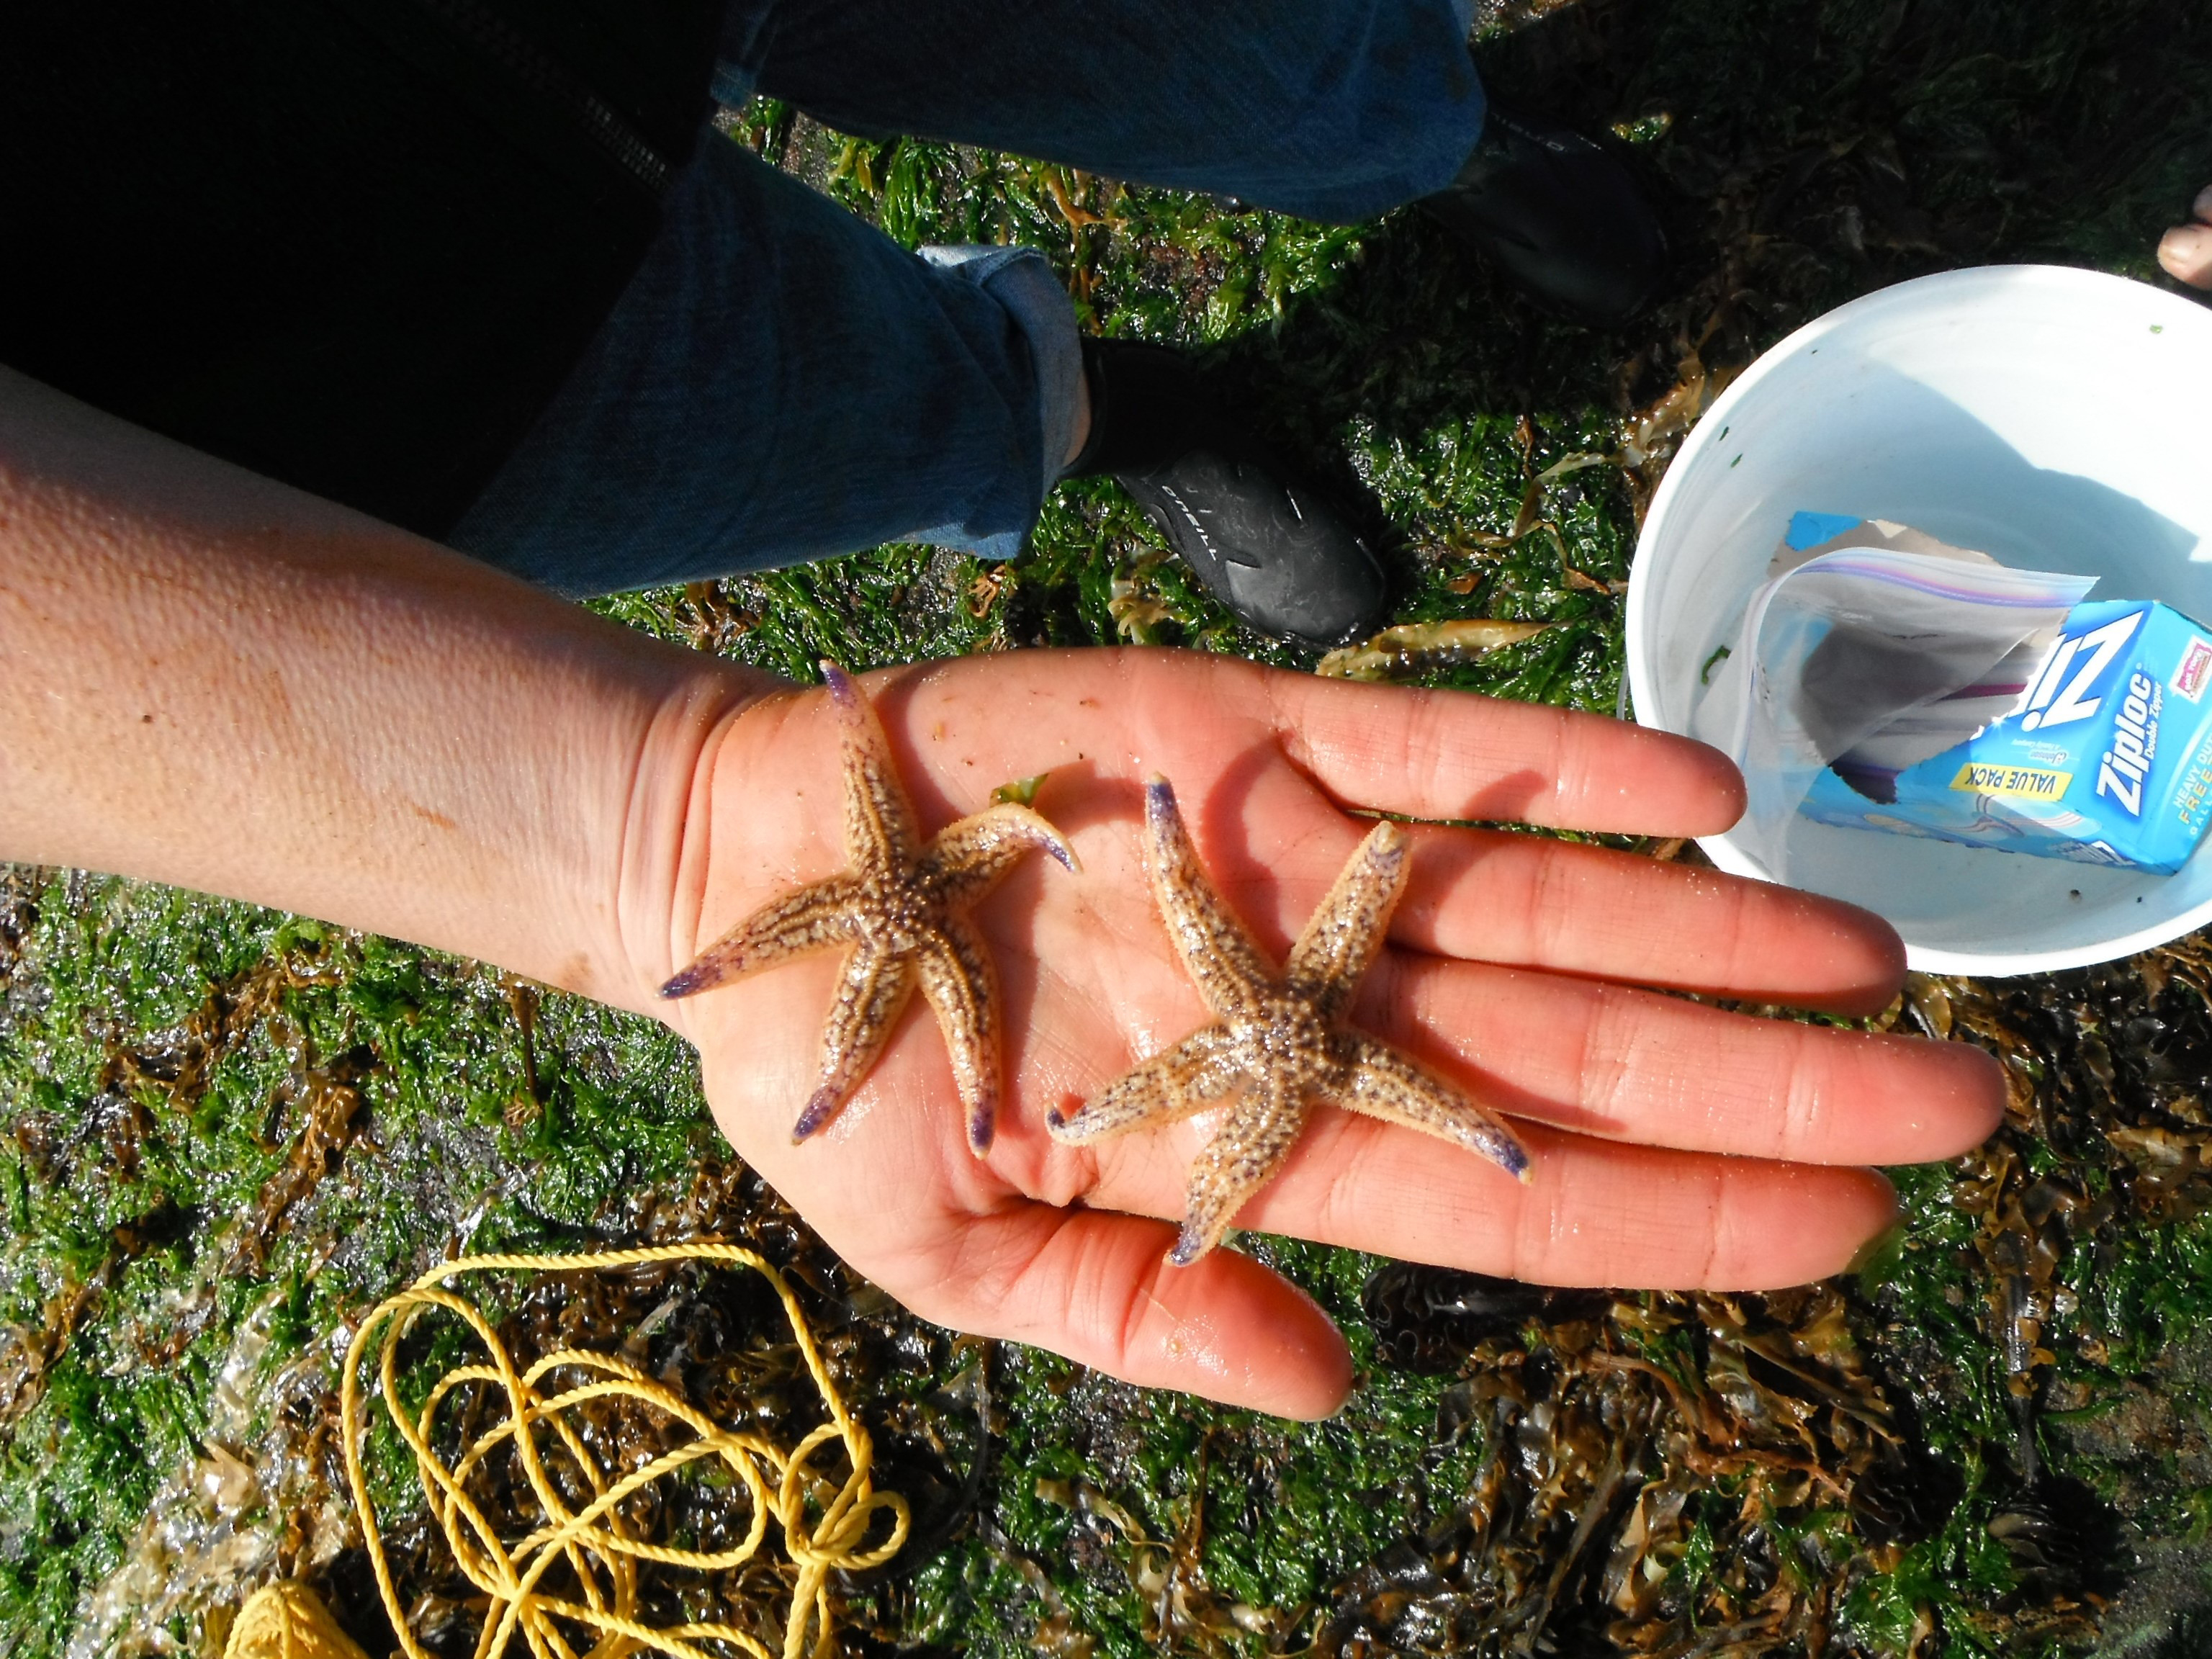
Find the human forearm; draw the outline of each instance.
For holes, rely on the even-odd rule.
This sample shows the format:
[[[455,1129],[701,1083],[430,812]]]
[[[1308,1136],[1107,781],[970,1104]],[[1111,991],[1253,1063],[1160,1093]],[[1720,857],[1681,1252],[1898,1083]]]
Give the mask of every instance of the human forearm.
[[[644,1006],[665,951],[666,897],[696,761],[719,723],[769,682],[635,634],[420,539],[152,437],[0,368],[0,856],[106,869],[270,903],[475,955],[616,1004]]]

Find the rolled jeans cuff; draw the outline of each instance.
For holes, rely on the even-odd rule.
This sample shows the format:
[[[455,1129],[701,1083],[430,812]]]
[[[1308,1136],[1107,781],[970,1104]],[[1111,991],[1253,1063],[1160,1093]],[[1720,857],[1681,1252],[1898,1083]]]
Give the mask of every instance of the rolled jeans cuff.
[[[927,245],[917,250],[922,260],[980,286],[1006,309],[1026,337],[1039,400],[1042,446],[1037,494],[1039,503],[1064,474],[1066,459],[1073,451],[1084,372],[1079,337],[1073,303],[1048,261],[1034,249],[988,245]],[[907,539],[959,547],[994,561],[1010,558],[1018,551],[1024,537],[1002,532],[980,538],[964,538],[961,526],[939,526],[915,532]]]

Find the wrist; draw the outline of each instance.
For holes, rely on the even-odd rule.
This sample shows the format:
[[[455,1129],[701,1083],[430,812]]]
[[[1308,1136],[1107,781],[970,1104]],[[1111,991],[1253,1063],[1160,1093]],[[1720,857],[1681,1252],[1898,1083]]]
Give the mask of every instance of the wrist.
[[[715,843],[717,778],[741,799],[752,797],[762,809],[745,817],[770,819],[777,793],[768,769],[754,765],[762,727],[777,725],[792,685],[775,677],[708,659],[669,686],[640,725],[612,844],[599,862],[613,878],[605,896],[611,974],[602,984],[564,987],[611,1003],[651,1013],[689,1037],[683,1004],[662,1000],[658,989],[697,952]],[[725,851],[737,829],[726,817],[721,830]]]

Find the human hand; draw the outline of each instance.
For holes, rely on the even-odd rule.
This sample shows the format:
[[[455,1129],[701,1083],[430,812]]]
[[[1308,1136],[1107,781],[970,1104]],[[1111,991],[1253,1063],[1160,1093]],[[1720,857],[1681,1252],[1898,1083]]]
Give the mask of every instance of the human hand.
[[[2158,257],[2163,268],[2177,279],[2200,289],[2212,289],[2212,186],[2199,193],[2192,208],[2196,222],[2168,229],[2160,242]]]
[[[1178,653],[1084,651],[977,658],[872,677],[869,685],[926,833],[983,805],[998,783],[1047,772],[1035,805],[1074,842],[1082,875],[1030,859],[976,909],[1005,988],[1006,1098],[988,1158],[970,1155],[943,1043],[925,1008],[910,1006],[870,1077],[827,1129],[794,1146],[790,1129],[813,1085],[837,954],[797,960],[663,1010],[700,1048],[708,1098],[727,1137],[850,1263],[930,1319],[1042,1346],[1126,1378],[1299,1417],[1334,1410],[1351,1382],[1343,1340],[1307,1297],[1251,1258],[1224,1249],[1186,1269],[1165,1262],[1205,1119],[1085,1148],[1055,1144],[1044,1124],[1207,1018],[1155,912],[1140,854],[1141,778],[1155,769],[1174,780],[1200,853],[1224,896],[1278,958],[1370,825],[1345,809],[1666,835],[1717,832],[1741,811],[1741,781],[1712,750],[1608,720],[1464,696],[1343,684]],[[1852,1012],[1882,1006],[1901,977],[1901,947],[1881,921],[1844,905],[1700,870],[1508,832],[1417,829],[1413,875],[1386,952],[1364,981],[1353,1022],[1402,1046],[1509,1117],[1534,1159],[1529,1184],[1418,1133],[1325,1109],[1241,1224],[1416,1260],[1556,1284],[1762,1288],[1833,1273],[1894,1217],[1893,1194],[1867,1164],[1946,1158],[1978,1142],[2001,1109],[1999,1073],[1978,1049],[1743,1017],[1632,987],[1646,985]],[[667,961],[638,964],[655,980],[777,893],[844,866],[837,734],[825,696],[807,691],[755,702],[732,717],[703,762],[684,832]]]
[[[647,638],[402,533],[137,431],[0,368],[0,722],[9,731],[0,853],[170,881],[453,949],[677,1024],[699,1044],[710,1098],[730,1139],[855,1266],[931,1318],[1043,1345],[1121,1376],[1297,1415],[1328,1412],[1348,1386],[1346,1352],[1319,1310],[1249,1258],[1219,1250],[1188,1269],[1165,1265],[1200,1123],[1075,1149],[1052,1141],[1044,1122],[1206,1020],[1155,911],[1138,851],[1142,776],[1167,774],[1221,893],[1275,951],[1296,933],[1368,826],[1344,808],[1681,835],[1720,830],[1741,810],[1740,781],[1711,750],[1609,721],[1460,696],[1348,685],[1173,652],[1012,653],[878,677],[879,709],[927,831],[979,806],[1000,781],[1050,771],[1036,805],[1070,835],[1086,866],[1079,878],[1030,859],[978,908],[1006,989],[1006,1097],[988,1163],[971,1157],[934,1022],[915,1010],[857,1097],[815,1141],[793,1147],[836,961],[809,957],[679,1004],[653,994],[700,946],[781,890],[842,867],[838,750],[827,699]],[[1784,890],[1531,836],[1429,828],[1415,832],[1411,886],[1352,1015],[1508,1115],[1534,1158],[1532,1185],[1414,1133],[1323,1111],[1243,1224],[1431,1261],[1565,1284],[1773,1286],[1835,1271],[1893,1212],[1881,1177],[1848,1165],[1942,1157],[1975,1142],[1998,1109],[1996,1068],[1977,1050],[1753,1020],[1627,987],[1636,981],[1848,1010],[1882,1005],[1901,970],[1896,939],[1871,916]]]

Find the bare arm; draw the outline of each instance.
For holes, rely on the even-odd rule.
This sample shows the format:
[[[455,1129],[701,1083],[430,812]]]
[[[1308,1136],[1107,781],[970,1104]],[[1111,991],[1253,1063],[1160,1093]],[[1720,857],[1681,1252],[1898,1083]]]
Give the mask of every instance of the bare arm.
[[[0,856],[90,866],[258,901],[462,951],[633,1010],[695,949],[778,892],[842,867],[836,737],[824,700],[631,634],[434,546],[142,434],[0,370]],[[861,1272],[946,1324],[1038,1343],[1128,1378],[1300,1416],[1332,1411],[1352,1382],[1348,1352],[1321,1309],[1253,1258],[1220,1250],[1188,1269],[1165,1265],[1195,1125],[1131,1138],[1100,1152],[1053,1143],[1043,1123],[1204,1020],[1153,909],[1138,853],[1139,780],[1156,769],[1175,778],[1209,868],[1268,949],[1280,952],[1370,823],[1358,811],[1674,835],[1720,830],[1741,810],[1741,780],[1713,750],[1613,721],[1467,696],[1344,685],[1188,653],[1018,652],[878,676],[878,707],[927,831],[984,803],[994,782],[1050,772],[1037,804],[1075,842],[1082,878],[1020,869],[975,912],[1004,981],[1006,1093],[988,1162],[969,1152],[945,1048],[931,1022],[908,1018],[832,1129],[793,1147],[836,962],[814,957],[659,1010],[699,1046],[708,1100],[730,1140]],[[1832,1273],[1895,1213],[1887,1183],[1861,1165],[1950,1156],[1985,1134],[2002,1101],[1997,1071],[1978,1049],[1750,1019],[1634,988],[1646,983],[1854,1011],[1881,1007],[1902,976],[1901,947],[1879,920],[1832,902],[1586,847],[1492,832],[1431,828],[1417,836],[1408,892],[1358,1017],[1512,1118],[1536,1161],[1527,1186],[1400,1127],[1365,1119],[1317,1121],[1243,1223],[1340,1244],[1557,1283],[1765,1287]]]
[[[621,1006],[649,1007],[652,974],[668,971],[667,896],[696,763],[720,726],[769,681],[648,639],[421,539],[166,441],[0,368],[0,857],[98,867],[263,902],[465,952]]]

